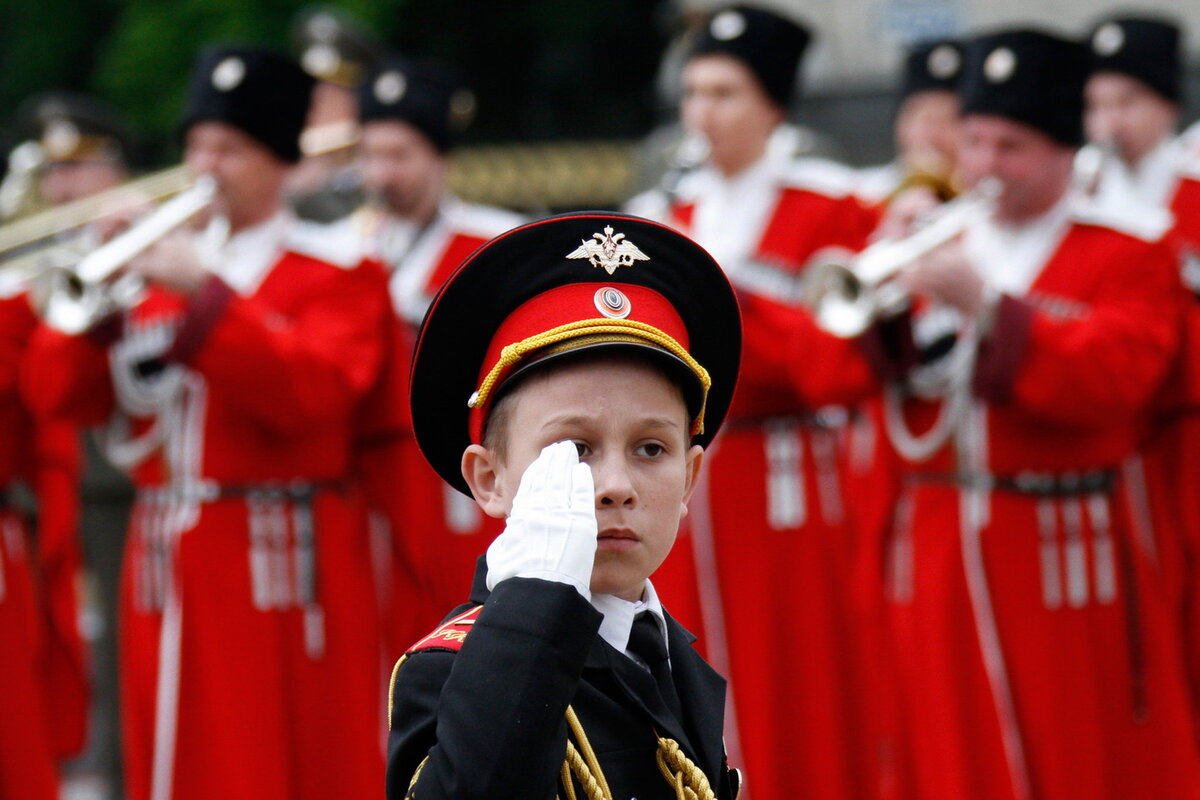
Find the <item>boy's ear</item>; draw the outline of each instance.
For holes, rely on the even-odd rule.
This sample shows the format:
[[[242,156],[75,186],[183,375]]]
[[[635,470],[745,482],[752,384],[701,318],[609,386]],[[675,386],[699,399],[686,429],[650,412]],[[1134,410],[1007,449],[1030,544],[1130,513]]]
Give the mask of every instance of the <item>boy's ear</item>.
[[[472,444],[463,453],[461,468],[465,480],[477,504],[488,516],[500,519],[507,517],[510,503],[503,496],[499,480],[501,465],[495,452],[478,444]]]
[[[688,512],[688,504],[693,493],[697,487],[703,462],[704,450],[700,445],[693,445],[688,451],[686,465],[686,477],[683,497],[681,503],[681,518],[686,516]]]

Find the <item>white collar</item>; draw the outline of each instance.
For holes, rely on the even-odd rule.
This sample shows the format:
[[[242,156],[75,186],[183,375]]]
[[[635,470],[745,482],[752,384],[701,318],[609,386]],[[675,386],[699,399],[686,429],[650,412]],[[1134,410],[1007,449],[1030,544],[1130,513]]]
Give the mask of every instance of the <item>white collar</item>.
[[[633,623],[638,614],[648,610],[657,622],[666,642],[667,634],[664,610],[651,581],[647,580],[643,599],[635,602],[627,601],[614,595],[593,593],[590,604],[604,616],[599,631],[600,636],[618,652],[626,653]]]
[[[1073,192],[1067,190],[1051,208],[1037,217],[1014,224],[1003,224],[990,217],[977,226],[970,227],[964,237],[964,246],[975,267],[988,284],[998,291],[1022,297],[1034,282],[1069,226],[1073,209],[1078,200]]]
[[[1132,168],[1115,156],[1104,164],[1097,196],[1093,199],[1100,205],[1114,208],[1135,209],[1143,205],[1163,207],[1169,204],[1182,165],[1185,147],[1181,140],[1167,135]]]
[[[782,169],[769,152],[736,175],[726,176],[709,164],[694,174],[685,192],[695,203],[695,210],[688,234],[711,253],[729,277],[736,278],[745,264],[756,252],[765,227],[776,204]]]
[[[223,243],[210,242],[209,246],[214,248],[209,255],[210,268],[240,294],[245,295],[253,294],[286,247],[287,234],[295,219],[291,213],[282,209],[263,222],[230,235]],[[205,233],[205,237],[220,238],[215,232],[223,225],[228,230],[228,221],[216,217]]]
[[[1133,170],[1135,184],[1144,200],[1156,206],[1164,206],[1171,201],[1170,195],[1176,185],[1184,147],[1174,136],[1166,136],[1148,153],[1142,159]]]

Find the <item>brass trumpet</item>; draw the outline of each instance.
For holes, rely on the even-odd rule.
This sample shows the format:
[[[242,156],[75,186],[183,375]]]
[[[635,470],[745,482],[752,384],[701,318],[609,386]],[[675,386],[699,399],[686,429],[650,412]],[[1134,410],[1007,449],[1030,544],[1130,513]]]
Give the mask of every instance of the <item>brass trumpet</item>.
[[[1121,159],[1120,152],[1117,141],[1110,138],[1086,144],[1077,150],[1074,158],[1071,181],[1075,188],[1090,197],[1094,197],[1098,192],[1105,172],[1111,164],[1119,164]]]
[[[120,274],[121,269],[131,260],[172,231],[185,223],[212,203],[217,189],[215,178],[205,175],[199,177],[190,187],[171,198],[125,231],[69,267],[50,264],[37,278],[38,286],[34,293],[35,304],[46,323],[64,333],[74,335],[86,332],[112,312],[135,305],[144,292],[144,282],[136,276]]]
[[[899,239],[882,239],[869,246],[847,263],[829,262],[814,264],[804,277],[804,302],[812,310],[819,327],[841,338],[851,338],[862,333],[877,319],[901,307],[909,298],[896,279],[900,272],[918,259],[953,239],[974,222],[990,212],[1002,188],[998,178],[987,178],[971,190],[942,205],[929,221],[912,234]]]

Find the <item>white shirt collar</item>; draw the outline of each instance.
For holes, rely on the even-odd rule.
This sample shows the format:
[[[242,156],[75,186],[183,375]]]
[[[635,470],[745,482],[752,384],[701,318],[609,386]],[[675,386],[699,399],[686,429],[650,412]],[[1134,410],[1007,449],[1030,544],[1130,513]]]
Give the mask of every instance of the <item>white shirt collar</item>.
[[[626,601],[614,595],[593,593],[591,603],[603,616],[599,631],[600,636],[618,652],[627,653],[630,634],[635,617],[645,611],[649,611],[657,622],[666,642],[667,634],[664,610],[651,581],[647,580],[643,599],[635,602]]]
[[[1073,208],[1078,199],[1073,192],[1067,191],[1053,206],[1040,216],[1017,224],[1002,224],[989,217],[980,224],[969,228],[964,237],[964,247],[976,269],[989,285],[998,291],[1022,297],[1033,284],[1069,226]]]
[[[1120,208],[1136,208],[1142,204],[1158,207],[1169,205],[1174,188],[1177,184],[1185,149],[1184,144],[1176,137],[1166,136],[1131,169],[1118,158],[1112,158],[1104,164],[1096,199],[1100,204]]]
[[[1177,184],[1184,148],[1180,141],[1172,136],[1167,136],[1143,158],[1134,170],[1135,182],[1141,196],[1146,201],[1157,206],[1165,206],[1170,203],[1172,194]]]
[[[705,166],[695,174],[686,193],[695,200],[696,206],[689,234],[710,252],[731,278],[735,278],[748,259],[754,255],[766,224],[777,200],[783,163],[779,155],[768,148],[762,157],[735,175],[726,176],[711,166]]]
[[[218,232],[223,225],[227,231],[228,222],[219,218],[213,220],[205,234],[206,242],[201,246],[209,250],[208,256],[210,268],[240,294],[245,295],[253,294],[286,247],[288,230],[295,220],[290,212],[281,210],[274,215],[258,225],[241,230],[230,236],[222,243],[213,240],[221,238]]]

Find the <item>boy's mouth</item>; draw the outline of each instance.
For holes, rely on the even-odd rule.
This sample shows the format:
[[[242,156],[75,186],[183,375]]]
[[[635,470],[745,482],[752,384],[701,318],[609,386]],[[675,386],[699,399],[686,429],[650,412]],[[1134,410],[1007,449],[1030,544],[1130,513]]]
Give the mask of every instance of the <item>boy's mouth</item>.
[[[606,550],[623,551],[631,549],[639,543],[640,539],[635,532],[627,528],[614,527],[601,530],[598,535],[598,549]]]

